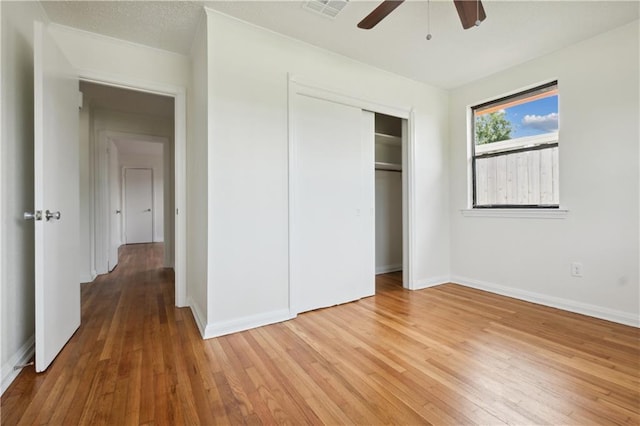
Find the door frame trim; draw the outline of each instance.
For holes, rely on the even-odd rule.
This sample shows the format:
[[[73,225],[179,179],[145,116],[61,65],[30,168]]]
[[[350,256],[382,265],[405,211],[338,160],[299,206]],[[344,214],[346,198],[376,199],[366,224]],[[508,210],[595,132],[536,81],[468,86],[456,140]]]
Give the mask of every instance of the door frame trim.
[[[315,82],[310,81],[288,73],[288,214],[288,280],[289,284],[288,303],[290,316],[295,317],[297,313],[292,305],[294,299],[293,294],[296,290],[291,280],[292,276],[292,263],[291,259],[293,239],[291,235],[295,232],[294,213],[295,189],[294,172],[297,168],[296,159],[295,142],[296,138],[295,131],[295,99],[298,94],[362,109],[369,111],[393,116],[406,120],[406,128],[403,124],[403,129],[402,148],[403,153],[402,162],[403,175],[402,180],[403,209],[402,213],[403,223],[403,287],[410,289],[416,288],[413,277],[414,254],[415,240],[414,236],[416,195],[415,190],[415,115],[413,106],[394,106],[358,97],[337,89]]]
[[[186,88],[182,86],[136,79],[90,70],[77,69],[79,80],[87,82],[164,96],[170,96],[174,98],[174,211],[174,265],[175,287],[175,306],[180,307],[187,307],[186,286],[186,219],[187,215],[186,196]]]

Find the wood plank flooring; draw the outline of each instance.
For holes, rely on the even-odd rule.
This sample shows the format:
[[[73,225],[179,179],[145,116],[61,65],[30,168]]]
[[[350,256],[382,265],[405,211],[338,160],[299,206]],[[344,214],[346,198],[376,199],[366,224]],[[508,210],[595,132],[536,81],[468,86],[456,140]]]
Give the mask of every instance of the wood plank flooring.
[[[124,246],[116,271],[82,287],[82,325],[46,373],[35,374],[32,367],[24,370],[1,398],[1,425],[26,424],[81,425],[346,424],[548,424],[601,425],[640,424],[640,333],[637,329],[506,298],[452,284],[411,292],[401,288],[399,273],[378,276],[377,295],[360,301],[304,314],[291,321],[205,341],[201,339],[189,310],[174,308],[172,271],[161,268],[162,248],[161,244]]]

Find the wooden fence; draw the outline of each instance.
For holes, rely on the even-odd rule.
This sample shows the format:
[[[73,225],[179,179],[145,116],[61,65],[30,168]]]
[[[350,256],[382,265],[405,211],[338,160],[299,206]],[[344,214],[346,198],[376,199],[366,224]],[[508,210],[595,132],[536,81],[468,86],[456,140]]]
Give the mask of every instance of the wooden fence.
[[[497,205],[504,204],[559,205],[558,152],[558,146],[548,148],[501,155],[476,159],[476,205]]]

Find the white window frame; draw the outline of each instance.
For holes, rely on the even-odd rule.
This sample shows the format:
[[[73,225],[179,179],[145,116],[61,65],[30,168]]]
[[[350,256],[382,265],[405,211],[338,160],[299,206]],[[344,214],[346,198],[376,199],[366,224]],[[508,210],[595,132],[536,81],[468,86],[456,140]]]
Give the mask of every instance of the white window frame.
[[[511,217],[559,218],[567,216],[568,210],[560,208],[560,203],[556,204],[477,204],[476,195],[476,160],[479,155],[484,156],[502,153],[530,151],[558,146],[559,138],[558,131],[534,136],[517,138],[478,146],[475,143],[475,110],[491,104],[498,105],[547,87],[552,86],[558,86],[558,81],[554,79],[524,88],[503,96],[488,100],[467,108],[468,125],[468,148],[469,154],[468,167],[469,173],[468,186],[469,192],[467,209],[462,210],[462,214],[466,216]]]

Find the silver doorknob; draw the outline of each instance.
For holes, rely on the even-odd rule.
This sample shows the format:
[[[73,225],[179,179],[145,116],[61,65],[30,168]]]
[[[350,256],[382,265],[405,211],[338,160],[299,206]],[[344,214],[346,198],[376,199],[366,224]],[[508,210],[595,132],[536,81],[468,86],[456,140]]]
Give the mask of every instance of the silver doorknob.
[[[120,214],[121,212],[121,210],[116,210],[115,212],[116,214]]]
[[[146,209],[145,212],[151,212],[151,211],[150,207],[149,209]]]
[[[29,212],[24,212],[24,214],[23,216],[25,220],[42,220],[42,211],[38,210],[33,213]]]
[[[52,212],[48,210],[46,210],[45,213],[45,217],[47,221],[54,219],[58,220],[61,218],[61,214],[59,211],[55,212]]]

